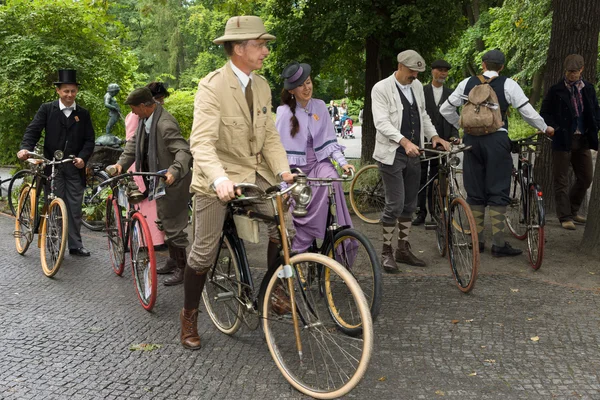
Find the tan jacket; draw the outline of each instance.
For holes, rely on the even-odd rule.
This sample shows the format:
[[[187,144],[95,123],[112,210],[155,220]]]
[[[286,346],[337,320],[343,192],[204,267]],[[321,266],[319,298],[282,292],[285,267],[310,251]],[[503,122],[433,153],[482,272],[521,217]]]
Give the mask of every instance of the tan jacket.
[[[376,129],[376,138],[375,147],[373,155],[374,159],[386,165],[393,165],[396,151],[403,136],[400,131],[402,125],[403,105],[396,84],[396,80],[393,73],[391,76],[378,82],[373,88],[371,93],[373,118]],[[412,87],[419,111],[421,131],[420,134],[420,142],[425,143],[424,138],[430,139],[438,134],[426,110],[423,87],[419,80],[413,80]]]
[[[218,177],[227,177],[235,183],[245,182],[254,183],[256,171],[273,185],[277,183],[276,175],[289,170],[286,153],[282,145],[271,114],[271,90],[265,79],[253,73],[252,83],[254,115],[253,122],[239,81],[228,62],[225,66],[213,72],[201,80],[195,97],[194,118],[190,140],[190,147],[194,160],[193,177],[191,187],[192,192],[213,196],[217,196],[211,186]]]

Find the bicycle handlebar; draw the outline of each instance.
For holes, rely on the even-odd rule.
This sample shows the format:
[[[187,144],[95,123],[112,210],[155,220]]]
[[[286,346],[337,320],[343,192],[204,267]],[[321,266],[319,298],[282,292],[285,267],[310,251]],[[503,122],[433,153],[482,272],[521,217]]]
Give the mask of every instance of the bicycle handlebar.
[[[460,145],[451,145],[451,149],[450,151],[434,149],[424,148],[422,148],[418,149],[422,152],[429,152],[440,155],[440,156],[456,154],[462,152],[470,150],[473,146],[467,146],[463,144],[458,144]]]
[[[307,176],[307,181],[316,182],[346,182],[351,181],[353,180],[355,175],[355,171],[352,169],[349,170],[349,175],[345,173],[340,177],[338,178],[327,178],[323,177],[323,178],[319,177],[309,178]]]
[[[50,165],[62,164],[63,163],[71,162],[76,158],[74,155],[70,155],[66,158],[61,160],[50,160],[42,155],[28,150],[27,155],[37,159],[42,159],[45,164]]]
[[[167,175],[161,173],[145,172],[126,172],[128,173],[120,174],[118,175],[110,178],[100,183],[98,186],[99,189],[104,186],[106,186],[112,183],[113,182],[121,180],[129,177],[136,176],[141,176],[154,177],[165,178],[166,176]]]

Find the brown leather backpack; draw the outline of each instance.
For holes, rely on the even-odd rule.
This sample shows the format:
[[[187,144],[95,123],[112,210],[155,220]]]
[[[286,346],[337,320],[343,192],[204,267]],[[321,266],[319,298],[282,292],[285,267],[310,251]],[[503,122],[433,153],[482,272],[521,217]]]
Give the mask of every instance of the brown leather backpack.
[[[476,136],[486,135],[495,132],[504,125],[497,95],[489,84],[495,78],[487,79],[482,75],[477,76],[481,83],[472,88],[468,95],[467,103],[463,107],[459,121],[459,126],[463,129],[465,133]]]

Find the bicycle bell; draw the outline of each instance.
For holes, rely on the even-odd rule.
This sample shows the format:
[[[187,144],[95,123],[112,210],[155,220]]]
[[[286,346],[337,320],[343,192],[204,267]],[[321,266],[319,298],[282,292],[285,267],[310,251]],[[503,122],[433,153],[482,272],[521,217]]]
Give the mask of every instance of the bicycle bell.
[[[140,191],[138,185],[134,182],[132,181],[128,183],[127,188],[127,194],[128,200],[130,204],[137,204],[144,200],[144,196],[142,192]]]
[[[63,159],[64,155],[63,151],[59,150],[57,150],[54,152],[54,156],[55,160],[59,161]]]
[[[295,206],[292,214],[296,217],[301,217],[306,216],[308,212],[306,208],[310,202],[312,198],[312,189],[307,184],[307,178],[305,174],[298,174],[296,177],[296,184],[291,192],[293,198],[295,202]]]

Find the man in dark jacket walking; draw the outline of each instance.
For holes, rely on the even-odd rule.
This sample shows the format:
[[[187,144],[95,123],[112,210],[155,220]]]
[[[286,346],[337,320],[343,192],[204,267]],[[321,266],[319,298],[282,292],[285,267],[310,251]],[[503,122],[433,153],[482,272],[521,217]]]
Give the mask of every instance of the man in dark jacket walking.
[[[593,178],[592,158],[590,149],[598,150],[598,133],[600,125],[600,110],[594,86],[581,78],[584,67],[584,58],[577,54],[571,54],[564,60],[565,78],[561,80],[550,88],[542,103],[541,115],[547,124],[555,128],[555,133],[552,144],[553,156],[553,176],[557,215],[563,228],[570,230],[576,230],[575,223],[586,223],[586,218],[577,214],[579,209]],[[573,167],[576,181],[569,191],[569,164]]]
[[[444,60],[435,60],[431,65],[432,71],[432,82],[423,88],[426,110],[439,136],[447,141],[451,141],[456,138],[459,138],[458,130],[443,117],[439,111],[440,107],[452,93],[452,90],[444,86],[451,65]],[[432,210],[432,197],[431,184],[426,189],[422,189],[419,193],[418,198],[418,209],[416,218],[412,222],[413,225],[420,225],[424,222],[427,215],[427,209]],[[438,174],[439,159],[421,162],[421,168],[420,189],[434,176]]]
[[[17,154],[19,159],[24,160],[28,158],[28,151],[32,151],[39,140],[43,130],[45,130],[44,151],[44,157],[52,160],[55,150],[62,150],[66,156],[74,155],[73,164],[62,164],[55,179],[55,194],[64,200],[68,210],[68,239],[69,253],[78,256],[89,256],[90,254],[83,246],[80,232],[82,221],[82,203],[85,186],[85,166],[94,149],[95,135],[89,112],[75,103],[78,87],[75,70],[59,70],[59,80],[55,84],[59,100],[44,104],[40,107],[33,120],[26,129],[21,145],[21,149]]]

